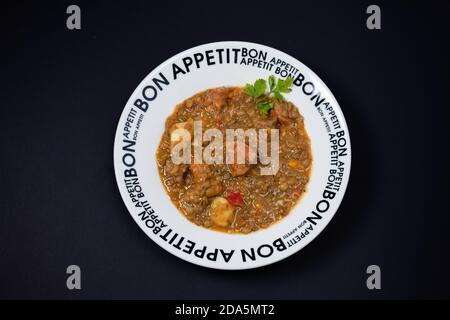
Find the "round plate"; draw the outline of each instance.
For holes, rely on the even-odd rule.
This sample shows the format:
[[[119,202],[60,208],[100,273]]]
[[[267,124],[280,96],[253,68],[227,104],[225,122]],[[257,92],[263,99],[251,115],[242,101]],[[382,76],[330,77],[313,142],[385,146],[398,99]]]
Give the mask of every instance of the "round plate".
[[[126,104],[117,127],[114,146],[114,162],[116,179],[122,197],[130,214],[142,230],[161,247],[178,257],[195,264],[216,269],[245,269],[258,267],[279,261],[302,249],[320,233],[330,221],[340,205],[348,182],[351,163],[351,153],[349,133],[343,114],[335,98],[325,84],[306,66],[291,56],[270,47],[246,42],[216,42],[195,47],[178,54],[163,63],[151,72],[137,87]],[[176,208],[167,195],[160,179],[157,168],[156,153],[164,128],[166,118],[173,112],[176,105],[194,94],[209,88],[224,86],[243,86],[260,78],[266,79],[272,74],[278,77],[290,76],[295,79],[292,92],[286,98],[295,104],[304,118],[305,127],[311,139],[313,162],[310,180],[307,186],[307,191],[287,216],[267,228],[248,234],[229,234],[206,229],[190,222]]]

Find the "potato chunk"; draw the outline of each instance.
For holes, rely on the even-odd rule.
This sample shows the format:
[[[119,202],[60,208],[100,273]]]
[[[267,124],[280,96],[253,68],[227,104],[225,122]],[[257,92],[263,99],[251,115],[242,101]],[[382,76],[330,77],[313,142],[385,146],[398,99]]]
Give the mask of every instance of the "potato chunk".
[[[170,141],[172,146],[176,145],[177,144],[182,141],[187,141],[192,140],[194,125],[194,121],[191,119],[187,120],[189,121],[177,123],[172,125],[169,130],[170,136]]]
[[[226,227],[230,225],[233,219],[234,208],[228,201],[228,200],[222,197],[216,197],[211,204],[210,209],[210,217],[212,222],[216,225],[222,227]]]

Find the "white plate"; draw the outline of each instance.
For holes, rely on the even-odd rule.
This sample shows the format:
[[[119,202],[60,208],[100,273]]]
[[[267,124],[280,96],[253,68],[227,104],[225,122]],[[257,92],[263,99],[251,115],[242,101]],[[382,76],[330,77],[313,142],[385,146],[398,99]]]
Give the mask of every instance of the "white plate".
[[[262,45],[245,42],[216,42],[192,48],[176,55],[163,63],[155,69],[140,83],[127,102],[118,124],[114,146],[114,163],[117,182],[122,197],[131,215],[141,229],[161,247],[180,258],[202,266],[219,269],[245,269],[263,266],[283,259],[302,249],[322,231],[336,212],[342,199],[348,182],[351,163],[351,152],[349,134],[342,111],[331,92],[315,73],[296,59],[278,50]],[[249,234],[229,234],[209,230],[191,223],[173,205],[163,187],[158,173],[155,154],[158,147],[166,119],[173,111],[176,105],[194,94],[209,88],[224,86],[243,86],[260,78],[266,79],[272,74],[278,77],[287,75],[277,73],[279,66],[285,68],[288,63],[295,70],[293,91],[286,98],[298,106],[305,120],[306,129],[311,139],[313,162],[310,181],[300,201],[285,218],[269,227]],[[145,111],[134,106],[138,100],[147,102],[149,108]],[[261,63],[248,65],[248,59],[254,55]],[[189,64],[190,58],[194,61],[187,73],[183,61]],[[153,80],[165,77],[167,84]],[[135,183],[127,186],[126,181]],[[132,140],[134,145],[124,140]],[[174,70],[178,71],[175,79]],[[195,59],[199,61],[198,68]],[[272,64],[271,70],[267,69]]]

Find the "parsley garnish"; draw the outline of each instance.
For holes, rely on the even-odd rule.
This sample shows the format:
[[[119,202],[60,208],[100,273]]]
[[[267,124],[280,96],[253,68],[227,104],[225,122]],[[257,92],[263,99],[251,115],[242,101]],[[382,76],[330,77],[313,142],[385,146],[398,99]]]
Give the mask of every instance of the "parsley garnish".
[[[269,76],[269,77],[267,82],[263,79],[256,80],[254,84],[246,84],[245,91],[248,95],[253,97],[254,102],[262,114],[267,114],[273,108],[274,104],[273,97],[281,101],[286,100],[282,93],[288,93],[292,91],[291,87],[293,83],[293,79],[289,77],[284,80],[279,78],[277,81],[273,75]],[[269,92],[265,95],[266,90],[268,82]]]

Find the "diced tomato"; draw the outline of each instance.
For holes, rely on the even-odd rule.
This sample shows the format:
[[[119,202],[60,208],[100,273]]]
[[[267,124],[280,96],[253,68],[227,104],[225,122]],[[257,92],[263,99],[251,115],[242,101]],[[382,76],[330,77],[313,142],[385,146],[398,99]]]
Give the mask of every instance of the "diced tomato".
[[[238,192],[229,192],[227,196],[227,200],[232,204],[238,206],[243,204],[244,202],[242,195]]]

